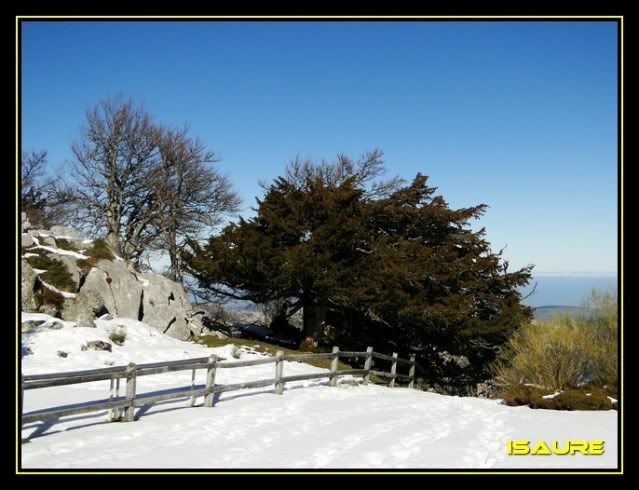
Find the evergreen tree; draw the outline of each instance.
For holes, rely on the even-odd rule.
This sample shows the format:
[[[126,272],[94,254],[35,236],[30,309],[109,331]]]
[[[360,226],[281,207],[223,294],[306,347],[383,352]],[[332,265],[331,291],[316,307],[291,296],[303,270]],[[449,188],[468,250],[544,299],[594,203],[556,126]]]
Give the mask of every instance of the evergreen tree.
[[[373,344],[377,350],[417,353],[422,365],[427,366],[433,379],[455,378],[455,383],[470,382],[485,377],[484,366],[494,359],[496,350],[522,321],[530,317],[530,309],[521,305],[517,288],[528,283],[531,267],[509,272],[499,253],[493,253],[484,237],[484,230],[472,231],[468,223],[484,214],[486,205],[453,210],[427,183],[427,177],[419,174],[407,185],[398,179],[370,185],[370,177],[380,175],[380,166],[364,180],[361,169],[371,169],[371,165],[349,165],[350,160],[340,160],[334,165],[298,167],[299,172],[288,172],[267,187],[264,198],[258,201],[256,217],[227,226],[220,235],[212,237],[204,247],[192,241],[184,257],[187,268],[202,289],[214,294],[261,303],[282,299],[289,315],[303,307],[304,326],[303,333],[325,348],[336,342],[343,348],[362,348]],[[463,366],[445,361],[451,356],[465,356]]]

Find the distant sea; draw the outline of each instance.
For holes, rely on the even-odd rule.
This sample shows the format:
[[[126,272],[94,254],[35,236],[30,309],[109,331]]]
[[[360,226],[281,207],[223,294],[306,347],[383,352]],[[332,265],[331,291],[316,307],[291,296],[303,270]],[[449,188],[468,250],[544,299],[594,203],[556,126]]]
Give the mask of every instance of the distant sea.
[[[536,282],[537,287],[534,293],[523,302],[531,307],[550,306],[582,306],[593,289],[617,291],[617,274],[560,274],[556,274],[539,274],[534,276],[529,285],[521,290],[524,296],[532,291]]]

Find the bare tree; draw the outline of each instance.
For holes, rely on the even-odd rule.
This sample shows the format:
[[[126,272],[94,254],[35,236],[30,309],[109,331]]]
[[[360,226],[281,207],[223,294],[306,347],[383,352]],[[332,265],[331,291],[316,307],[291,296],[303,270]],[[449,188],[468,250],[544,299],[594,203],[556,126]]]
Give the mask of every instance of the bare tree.
[[[155,180],[158,169],[157,132],[151,117],[142,106],[134,103],[132,99],[104,99],[86,111],[86,121],[80,132],[80,137],[71,147],[74,158],[71,164],[70,186],[73,190],[75,199],[74,212],[75,225],[93,234],[105,232],[107,241],[114,251],[127,260],[137,262],[144,249],[149,246],[156,237],[153,224],[157,213],[156,190],[151,183]]]
[[[65,191],[58,176],[48,173],[48,157],[46,149],[38,151],[30,151],[22,153],[20,179],[20,202],[21,210],[26,213],[27,217],[31,224],[37,227],[47,228],[57,224],[61,224],[65,220],[70,197],[69,193]]]
[[[186,240],[199,238],[202,233],[221,223],[224,214],[237,211],[240,204],[239,196],[233,191],[230,180],[214,167],[219,160],[214,152],[207,149],[202,142],[189,136],[188,127],[180,128],[160,128],[157,133],[160,164],[155,177],[157,216],[157,225],[160,247],[168,253],[170,260],[168,275],[173,280],[183,282],[180,250]]]
[[[20,187],[20,198],[21,210],[26,213],[31,222],[36,222],[46,203],[44,195],[44,184],[45,168],[47,164],[47,150],[22,152],[21,164]]]
[[[338,154],[335,162],[329,162],[323,159],[319,164],[308,160],[301,160],[299,156],[292,160],[285,168],[284,178],[291,184],[299,188],[303,188],[309,179],[313,180],[318,179],[328,185],[337,187],[341,185],[347,180],[351,180],[356,187],[366,188],[370,198],[382,197],[389,194],[404,185],[405,181],[396,175],[388,180],[379,180],[386,172],[383,159],[383,152],[379,149],[374,149],[365,153],[356,161],[344,154]],[[267,188],[267,184],[261,186]]]

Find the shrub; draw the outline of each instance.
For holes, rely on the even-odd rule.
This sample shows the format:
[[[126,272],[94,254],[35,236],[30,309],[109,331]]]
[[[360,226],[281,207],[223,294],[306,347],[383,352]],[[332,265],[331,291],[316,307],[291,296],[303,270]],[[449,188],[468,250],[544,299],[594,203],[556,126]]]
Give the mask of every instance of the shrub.
[[[599,376],[598,383],[603,384],[617,385],[618,381],[617,365],[618,361],[618,305],[616,293],[612,290],[603,292],[594,289],[585,304],[589,314],[581,322],[584,328],[588,329],[594,337],[599,348],[599,354],[596,360],[597,372]]]
[[[35,256],[29,256],[26,260],[33,268],[47,271],[39,275],[43,281],[60,290],[70,292],[74,292],[77,286],[71,274],[64,263],[48,255],[39,255]]]
[[[560,390],[567,387],[576,387],[591,382],[594,376],[596,352],[597,348],[592,337],[588,331],[560,320],[555,320],[524,326],[510,338],[501,352],[493,368],[495,377],[501,385],[514,386],[527,383],[553,390]]]
[[[544,390],[539,388],[526,385],[517,385],[513,386],[510,386],[503,390],[501,394],[504,404],[511,406],[519,406],[530,405],[533,399],[543,399],[543,396],[550,394],[548,390]]]
[[[89,257],[86,259],[81,259],[76,263],[85,274],[101,260],[114,260],[115,256],[106,241],[102,239],[97,239],[92,242],[92,245],[82,253]]]
[[[62,238],[55,238],[56,242],[57,248],[69,251],[73,251],[78,252],[79,250],[77,246],[72,242],[66,239]]]
[[[125,327],[119,326],[109,332],[109,339],[117,345],[122,345],[126,339],[127,333]]]
[[[552,398],[545,399],[542,397],[532,397],[530,407],[534,409],[571,410],[612,410],[612,403],[607,397],[605,391],[600,389],[586,390],[581,390],[569,389]]]
[[[493,374],[499,384],[506,387],[524,384],[532,384],[551,390],[559,390],[583,387],[588,385],[599,386],[606,384],[617,386],[617,304],[615,295],[594,291],[586,303],[588,314],[582,318],[573,318],[562,314],[549,320],[522,326],[505,344],[492,368]]]

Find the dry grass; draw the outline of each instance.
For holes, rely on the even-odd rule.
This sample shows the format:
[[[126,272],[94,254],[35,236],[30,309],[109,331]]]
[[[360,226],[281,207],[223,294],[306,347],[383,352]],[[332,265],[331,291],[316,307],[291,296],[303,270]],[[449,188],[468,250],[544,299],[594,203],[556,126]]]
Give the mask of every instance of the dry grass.
[[[511,388],[524,384],[535,385],[547,390],[561,390],[590,386],[617,385],[617,307],[616,294],[593,292],[587,303],[590,314],[584,318],[573,318],[564,315],[555,317],[550,320],[522,326],[505,345],[493,367],[493,374],[499,384]]]

